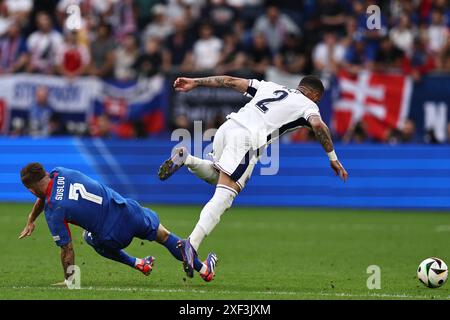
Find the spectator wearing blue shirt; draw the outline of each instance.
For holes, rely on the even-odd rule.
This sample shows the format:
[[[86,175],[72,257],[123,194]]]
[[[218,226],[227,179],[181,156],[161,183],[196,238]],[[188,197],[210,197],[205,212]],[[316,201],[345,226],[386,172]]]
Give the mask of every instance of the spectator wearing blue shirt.
[[[50,105],[48,101],[48,88],[44,86],[41,86],[36,89],[36,96],[35,103],[31,107],[29,115],[29,132],[31,136],[39,136],[44,137],[49,135],[50,123],[50,119],[53,113],[53,110]]]
[[[13,73],[22,71],[27,63],[28,59],[26,44],[25,38],[21,36],[21,26],[16,22],[14,21],[9,25],[7,33],[0,39],[0,73]]]

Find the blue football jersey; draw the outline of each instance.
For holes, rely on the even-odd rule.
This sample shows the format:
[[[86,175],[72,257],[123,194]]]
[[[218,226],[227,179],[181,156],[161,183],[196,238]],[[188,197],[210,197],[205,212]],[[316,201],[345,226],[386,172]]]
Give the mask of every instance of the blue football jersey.
[[[107,234],[114,226],[120,216],[122,209],[126,209],[127,200],[110,188],[92,179],[78,171],[60,167],[55,167],[50,174],[51,181],[47,189],[45,203],[45,215],[47,223],[54,240],[59,247],[68,244],[71,240],[70,230],[67,223],[77,225],[90,232],[99,236]]]

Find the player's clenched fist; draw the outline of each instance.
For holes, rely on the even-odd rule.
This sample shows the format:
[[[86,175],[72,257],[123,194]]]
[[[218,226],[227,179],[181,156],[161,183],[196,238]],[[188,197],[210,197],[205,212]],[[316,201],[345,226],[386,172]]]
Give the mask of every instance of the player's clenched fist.
[[[189,78],[180,77],[175,80],[173,85],[176,91],[179,91],[186,92],[192,89],[196,86],[196,84],[194,80]]]

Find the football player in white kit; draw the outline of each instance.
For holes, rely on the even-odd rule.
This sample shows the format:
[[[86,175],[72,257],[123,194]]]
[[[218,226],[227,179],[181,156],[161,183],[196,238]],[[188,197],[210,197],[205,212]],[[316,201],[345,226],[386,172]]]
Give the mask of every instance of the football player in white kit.
[[[219,223],[221,215],[231,206],[234,199],[244,187],[265,147],[274,139],[287,132],[302,126],[306,126],[312,129],[330,159],[331,168],[342,180],[346,180],[348,176],[347,172],[338,160],[328,128],[321,118],[317,104],[323,95],[324,88],[320,79],[314,76],[304,76],[295,90],[275,83],[253,79],[245,79],[227,76],[216,76],[203,78],[177,78],[173,84],[176,91],[186,92],[200,86],[207,87],[223,87],[232,88],[252,98],[248,103],[237,112],[229,114],[226,121],[217,131],[214,138],[212,155],[213,161],[198,158],[189,154],[185,147],[175,149],[172,156],[161,165],[158,173],[160,180],[165,180],[184,165],[193,173],[210,184],[216,185],[215,193],[208,203],[202,209],[199,221],[188,239],[180,241],[179,246],[183,256],[183,267],[188,277],[192,277],[194,272],[193,262],[202,241],[214,228]],[[215,264],[210,267],[215,268]]]

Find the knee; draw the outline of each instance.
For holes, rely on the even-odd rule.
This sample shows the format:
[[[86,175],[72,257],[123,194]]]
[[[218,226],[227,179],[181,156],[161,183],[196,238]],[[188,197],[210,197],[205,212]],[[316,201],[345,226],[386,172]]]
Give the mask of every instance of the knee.
[[[170,235],[170,233],[164,226],[160,225],[158,229],[157,234],[156,241],[159,243],[164,244],[168,239]]]
[[[90,246],[94,247],[94,243],[93,238],[91,233],[85,230],[83,233],[83,238],[87,244],[91,245]]]

